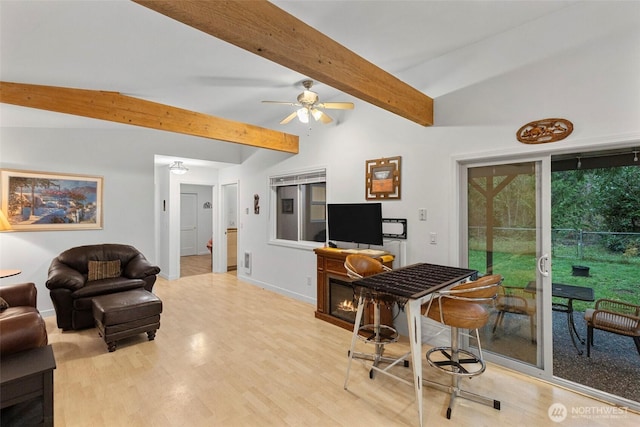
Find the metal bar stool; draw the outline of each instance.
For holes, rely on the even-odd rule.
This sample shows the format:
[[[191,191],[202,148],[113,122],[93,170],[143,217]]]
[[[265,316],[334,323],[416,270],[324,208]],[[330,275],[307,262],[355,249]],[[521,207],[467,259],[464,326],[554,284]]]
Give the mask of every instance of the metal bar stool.
[[[349,362],[345,382],[345,390],[347,383],[352,359],[357,358],[373,361],[372,368],[368,374],[372,380],[375,371],[385,371],[378,368],[380,363],[387,363],[393,366],[400,362],[404,362],[404,366],[408,367],[408,359],[384,357],[384,345],[397,342],[400,334],[392,327],[381,324],[380,315],[380,304],[391,304],[396,301],[380,296],[372,298],[374,305],[374,323],[358,326],[362,316],[363,306],[367,299],[361,292],[358,302],[358,313],[356,317],[349,356]],[[376,259],[363,255],[353,254],[346,257],[344,265],[348,276],[353,279],[358,279],[391,270]],[[354,352],[357,337],[368,344],[374,344],[375,349],[373,353]]]
[[[498,275],[489,275],[474,281],[461,284],[447,290],[438,291],[429,302],[423,306],[423,315],[450,327],[451,331],[451,347],[435,347],[428,351],[426,355],[427,360],[430,365],[452,376],[451,384],[447,385],[427,380],[422,380],[429,385],[450,393],[450,398],[446,416],[450,420],[453,405],[456,397],[465,398],[500,410],[500,401],[485,397],[460,388],[460,378],[477,376],[485,371],[486,365],[483,359],[478,329],[484,326],[489,321],[489,310],[484,306],[495,300],[502,277]],[[459,329],[475,330],[479,353],[478,357],[470,351],[459,348]]]

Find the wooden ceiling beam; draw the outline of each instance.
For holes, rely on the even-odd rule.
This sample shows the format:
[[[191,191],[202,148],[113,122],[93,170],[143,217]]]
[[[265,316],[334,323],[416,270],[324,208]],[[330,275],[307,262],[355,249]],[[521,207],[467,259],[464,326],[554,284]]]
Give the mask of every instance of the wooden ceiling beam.
[[[197,0],[132,0],[137,3],[187,25],[326,84],[346,93],[410,120],[425,126],[433,125],[433,100],[429,97],[373,64],[266,0],[235,0],[229,1],[211,0],[207,1]]]
[[[120,94],[116,92],[5,82],[0,82],[0,102],[10,104],[109,121],[201,137],[279,151],[297,154],[299,150],[299,137],[294,135],[170,106]]]

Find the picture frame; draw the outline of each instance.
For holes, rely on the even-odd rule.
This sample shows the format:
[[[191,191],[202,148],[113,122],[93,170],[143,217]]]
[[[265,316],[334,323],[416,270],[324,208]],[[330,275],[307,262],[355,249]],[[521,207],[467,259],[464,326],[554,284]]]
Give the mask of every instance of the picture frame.
[[[293,202],[293,198],[285,198],[287,199],[282,199],[282,213],[285,214],[292,214],[294,213]]]
[[[365,196],[367,200],[400,200],[401,196],[401,156],[385,158],[370,160],[366,160],[365,165]]]
[[[98,176],[78,175],[57,173],[0,169],[0,192],[1,208],[8,220],[13,231],[87,230],[103,228],[103,178]]]

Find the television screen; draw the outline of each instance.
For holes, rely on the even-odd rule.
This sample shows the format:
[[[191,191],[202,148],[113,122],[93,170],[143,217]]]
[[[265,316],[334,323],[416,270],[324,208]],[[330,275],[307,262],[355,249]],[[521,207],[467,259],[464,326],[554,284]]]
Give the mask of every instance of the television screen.
[[[375,245],[383,245],[382,218],[382,214],[381,203],[361,203],[357,204],[327,204],[329,240],[336,241]]]

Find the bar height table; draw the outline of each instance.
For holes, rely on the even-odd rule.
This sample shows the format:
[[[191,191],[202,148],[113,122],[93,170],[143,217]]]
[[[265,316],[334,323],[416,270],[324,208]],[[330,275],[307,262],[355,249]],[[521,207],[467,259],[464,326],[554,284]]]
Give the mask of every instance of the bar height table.
[[[436,291],[469,279],[475,279],[478,271],[474,270],[424,263],[419,263],[405,267],[371,276],[351,282],[359,295],[358,309],[355,321],[344,388],[347,388],[348,377],[358,333],[359,325],[366,299],[393,298],[400,307],[404,307],[406,313],[409,333],[411,363],[413,367],[413,382],[418,409],[419,425],[423,427],[422,371],[421,306],[431,298],[431,294]],[[401,379],[383,370],[377,370],[395,378]],[[397,360],[404,360],[405,355]]]

